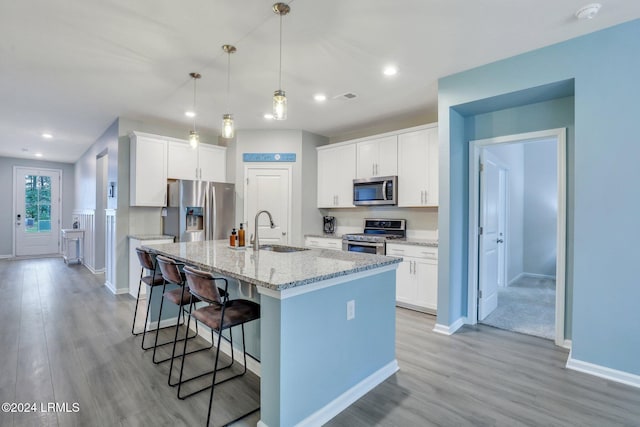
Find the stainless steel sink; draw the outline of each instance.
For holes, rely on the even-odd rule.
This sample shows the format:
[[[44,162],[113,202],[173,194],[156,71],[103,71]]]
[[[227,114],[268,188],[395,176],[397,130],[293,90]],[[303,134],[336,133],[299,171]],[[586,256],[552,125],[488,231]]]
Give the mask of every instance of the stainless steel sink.
[[[271,251],[276,252],[283,253],[287,253],[303,251],[309,250],[306,248],[301,248],[288,246],[278,245],[260,245],[259,250]]]

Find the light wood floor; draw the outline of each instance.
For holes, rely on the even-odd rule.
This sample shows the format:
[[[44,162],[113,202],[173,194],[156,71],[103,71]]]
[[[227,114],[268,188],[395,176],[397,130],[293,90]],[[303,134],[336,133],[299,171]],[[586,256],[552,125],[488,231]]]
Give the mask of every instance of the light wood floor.
[[[127,295],[113,296],[102,284],[102,277],[93,275],[81,266],[66,266],[61,259],[0,261],[0,291],[4,303],[0,309],[0,402],[36,402],[79,403],[79,412],[0,413],[0,426],[204,426],[208,401],[206,393],[181,401],[175,397],[175,389],[166,386],[168,366],[151,364],[151,354],[140,349],[140,338],[129,335],[134,300]],[[398,308],[397,317],[397,355],[401,370],[331,421],[328,426],[519,426],[640,426],[640,390],[564,369],[567,353],[546,340],[484,326],[466,327],[452,337],[433,334],[434,317]],[[217,389],[213,420],[220,426],[259,400],[259,378],[249,374],[240,380],[231,381]],[[187,360],[193,370],[210,368],[212,354],[204,352]],[[254,425],[260,417],[257,413],[237,425]]]

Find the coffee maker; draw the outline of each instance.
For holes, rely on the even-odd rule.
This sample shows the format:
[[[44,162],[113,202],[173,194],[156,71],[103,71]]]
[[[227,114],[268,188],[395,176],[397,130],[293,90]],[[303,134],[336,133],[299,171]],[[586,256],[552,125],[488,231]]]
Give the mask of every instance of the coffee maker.
[[[326,234],[334,234],[335,232],[336,226],[336,222],[335,217],[331,216],[323,216],[323,232]]]

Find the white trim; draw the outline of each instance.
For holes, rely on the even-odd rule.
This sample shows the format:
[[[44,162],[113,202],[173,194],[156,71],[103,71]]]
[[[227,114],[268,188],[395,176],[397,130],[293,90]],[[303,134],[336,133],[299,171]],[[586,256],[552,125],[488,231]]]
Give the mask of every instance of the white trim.
[[[334,399],[326,405],[296,424],[296,427],[319,426],[326,423],[367,393],[398,371],[399,367],[396,359],[393,360]],[[257,425],[267,426],[261,422]]]
[[[557,233],[556,277],[555,326],[555,343],[559,346],[564,345],[565,301],[566,238],[566,127],[547,130],[469,141],[469,196],[468,263],[467,324],[477,324],[478,256],[479,200],[479,164],[480,154],[483,148],[491,145],[509,143],[518,143],[537,140],[555,138],[557,143],[557,176],[558,196]]]
[[[461,327],[466,323],[467,323],[467,319],[463,317],[459,318],[450,325],[449,326],[441,324],[436,323],[435,328],[434,326],[433,332],[445,335],[452,335]]]
[[[247,369],[260,377],[261,375],[261,363],[249,356],[247,358]],[[211,329],[205,325],[200,323],[198,327],[198,335],[211,344]],[[223,338],[221,341],[220,350],[229,357],[231,356],[231,344]],[[242,353],[239,349],[234,352],[234,360],[241,365],[244,365],[244,360],[242,356]],[[189,328],[195,332],[195,321],[191,321]],[[215,332],[213,337],[217,340],[217,335]]]
[[[116,289],[114,285],[109,281],[107,280],[104,285],[115,295],[126,294],[128,293],[128,288],[126,289]]]
[[[97,269],[97,270],[95,269],[91,266],[87,264],[83,264],[92,274],[96,275],[101,274],[105,272],[105,268]]]
[[[399,261],[398,263],[392,264],[377,268],[340,276],[312,283],[302,286],[298,286],[281,290],[280,291],[260,286],[256,286],[259,293],[273,298],[281,300],[308,293],[350,281],[397,269],[399,265]]]
[[[583,361],[572,358],[571,352],[566,364],[566,368],[599,377],[619,383],[625,384],[633,387],[640,388],[640,376],[623,371],[617,370]]]
[[[8,259],[13,258],[13,255],[11,254],[7,254],[9,255],[0,255],[0,259]]]
[[[568,339],[565,339],[562,345],[562,347],[566,348],[567,349],[571,350],[572,346],[572,340]]]
[[[511,280],[508,283],[509,287],[511,285],[520,279],[527,277],[535,278],[548,279],[554,280],[557,278],[554,276],[550,275],[546,275],[534,273],[521,272],[521,273]]]
[[[159,322],[160,328],[174,327],[174,329],[176,325],[176,321],[177,321],[179,317],[177,315],[176,317],[168,318],[169,319],[164,319]],[[153,322],[148,322],[147,327],[147,332],[152,331],[156,329],[158,329],[158,321],[151,321]]]
[[[393,136],[398,136],[402,134],[428,129],[434,128],[438,126],[438,122],[431,123],[415,126],[408,128],[403,128],[398,130],[375,134],[364,137],[361,137],[324,145],[317,147],[316,146],[316,150],[321,150],[329,148],[333,148],[341,146],[344,146],[359,142],[386,137]]]
[[[507,285],[510,286],[517,281],[524,277],[526,273],[522,272],[509,281]]]

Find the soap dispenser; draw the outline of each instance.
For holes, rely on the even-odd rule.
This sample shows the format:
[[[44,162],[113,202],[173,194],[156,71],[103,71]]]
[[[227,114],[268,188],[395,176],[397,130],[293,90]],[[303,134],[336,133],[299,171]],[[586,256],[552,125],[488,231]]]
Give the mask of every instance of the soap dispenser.
[[[235,228],[233,228],[230,236],[230,240],[229,243],[231,247],[236,247],[237,245],[237,233]]]

